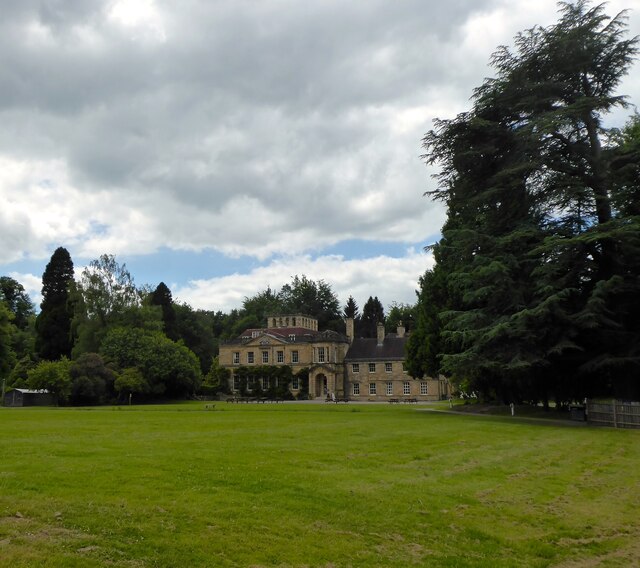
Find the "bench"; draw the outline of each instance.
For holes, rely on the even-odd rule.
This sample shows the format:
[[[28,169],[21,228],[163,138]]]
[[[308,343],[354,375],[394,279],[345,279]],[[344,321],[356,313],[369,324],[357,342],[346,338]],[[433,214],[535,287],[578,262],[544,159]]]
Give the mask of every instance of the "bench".
[[[392,404],[397,403],[399,403],[399,399],[397,398],[391,398],[387,401]]]
[[[214,404],[205,404],[205,410],[214,410],[216,405]]]

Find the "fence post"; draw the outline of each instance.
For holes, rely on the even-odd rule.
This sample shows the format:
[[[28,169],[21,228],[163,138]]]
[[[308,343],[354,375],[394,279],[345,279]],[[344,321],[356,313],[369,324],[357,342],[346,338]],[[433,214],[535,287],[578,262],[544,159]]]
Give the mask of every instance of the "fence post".
[[[617,402],[614,398],[613,403],[613,417],[614,427],[617,428]]]

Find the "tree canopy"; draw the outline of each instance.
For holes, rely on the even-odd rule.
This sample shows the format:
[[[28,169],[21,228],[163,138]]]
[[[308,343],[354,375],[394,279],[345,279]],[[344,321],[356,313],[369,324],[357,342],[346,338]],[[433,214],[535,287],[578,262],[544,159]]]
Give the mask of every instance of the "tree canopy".
[[[447,204],[447,218],[440,241],[432,247],[437,265],[422,278],[416,332],[409,345],[409,367],[413,374],[445,372],[466,389],[505,400],[573,400],[598,394],[639,394],[631,379],[638,371],[638,310],[630,298],[639,292],[640,225],[635,213],[638,191],[635,121],[622,134],[603,126],[603,115],[628,103],[614,91],[637,53],[637,38],[625,39],[626,17],[624,12],[609,19],[602,6],[580,1],[560,4],[560,21],[546,28],[535,27],[516,36],[514,50],[501,46],[491,58],[497,77],[486,80],[474,93],[472,109],[450,120],[440,120],[424,138],[425,160],[441,167],[438,188],[429,195]]]
[[[29,320],[35,313],[33,304],[29,296],[26,292],[22,284],[10,277],[3,275],[0,279],[0,301],[4,301],[8,309],[13,313],[14,317],[13,323],[19,329],[23,330],[27,328],[29,324]]]

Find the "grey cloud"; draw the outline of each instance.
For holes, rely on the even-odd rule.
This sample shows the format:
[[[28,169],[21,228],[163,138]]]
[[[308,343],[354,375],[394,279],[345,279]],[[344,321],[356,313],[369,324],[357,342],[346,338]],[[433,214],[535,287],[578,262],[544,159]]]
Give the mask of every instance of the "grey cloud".
[[[431,182],[419,159],[421,135],[431,126],[428,121],[403,132],[392,130],[391,114],[433,102],[445,88],[461,111],[482,73],[471,60],[451,64],[462,37],[461,27],[471,16],[501,4],[500,0],[454,0],[444,3],[370,1],[276,2],[155,2],[164,37],[143,37],[104,18],[108,2],[61,1],[8,2],[0,26],[0,81],[4,87],[0,92],[0,156],[64,160],[73,186],[87,193],[108,192],[124,206],[139,211],[155,232],[147,241],[167,246],[251,251],[260,246],[273,251],[294,241],[301,250],[350,238],[414,239],[434,233],[443,211],[420,196]],[[25,27],[34,21],[51,33],[43,44],[25,42]],[[123,230],[117,217],[109,220],[107,211],[99,222],[113,225],[111,233]],[[376,205],[376,194],[388,195],[383,207]],[[473,54],[486,64],[489,54]]]

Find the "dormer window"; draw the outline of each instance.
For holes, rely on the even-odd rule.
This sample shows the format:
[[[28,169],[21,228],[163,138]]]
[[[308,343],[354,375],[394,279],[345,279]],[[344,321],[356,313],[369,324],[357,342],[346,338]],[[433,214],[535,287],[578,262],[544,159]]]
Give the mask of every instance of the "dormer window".
[[[288,338],[289,338],[290,341],[295,341],[296,339],[296,335],[294,334],[289,334]]]
[[[258,337],[259,336],[261,332],[258,330],[253,330],[252,333],[251,337],[254,338]]]

